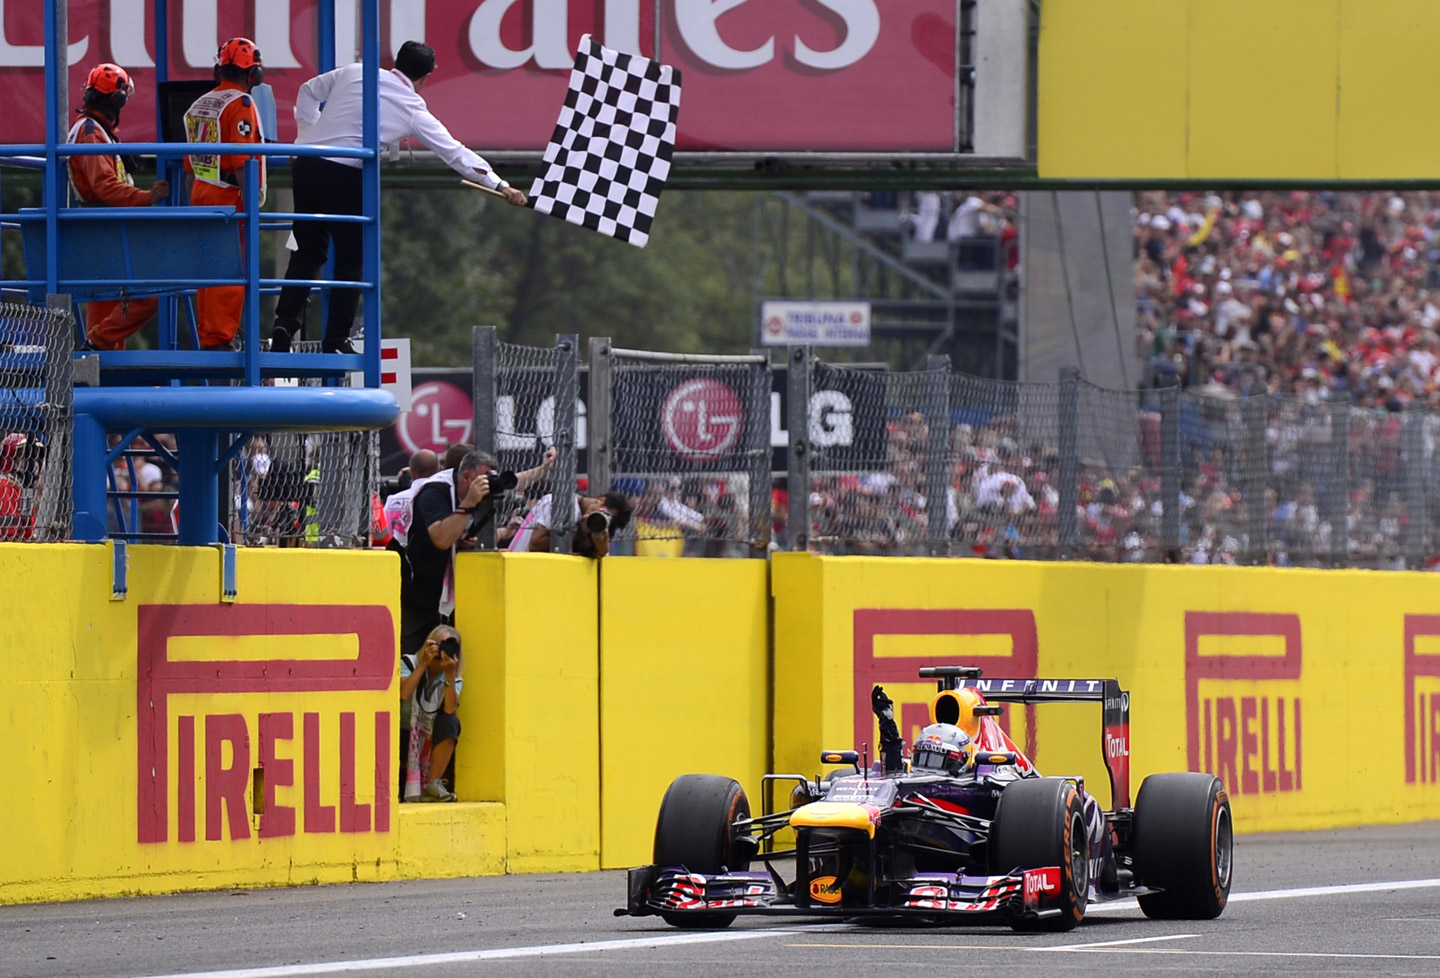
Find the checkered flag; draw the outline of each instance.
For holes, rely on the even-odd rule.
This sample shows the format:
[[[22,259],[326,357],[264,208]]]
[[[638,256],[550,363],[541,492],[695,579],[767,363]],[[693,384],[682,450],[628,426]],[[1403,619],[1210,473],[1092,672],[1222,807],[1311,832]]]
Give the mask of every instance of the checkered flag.
[[[617,52],[595,42],[588,34],[581,37],[566,101],[543,159],[545,170],[529,190],[530,206],[537,210],[644,248],[659,200],[671,167],[680,95],[680,71],[641,57]]]

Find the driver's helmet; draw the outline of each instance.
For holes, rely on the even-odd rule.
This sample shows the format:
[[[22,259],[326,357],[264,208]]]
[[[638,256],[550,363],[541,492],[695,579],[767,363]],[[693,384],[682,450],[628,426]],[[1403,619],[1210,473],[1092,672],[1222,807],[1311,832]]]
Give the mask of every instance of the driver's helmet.
[[[912,749],[911,758],[911,771],[941,774],[959,774],[969,765],[971,738],[957,726],[946,723],[934,723],[922,729]]]

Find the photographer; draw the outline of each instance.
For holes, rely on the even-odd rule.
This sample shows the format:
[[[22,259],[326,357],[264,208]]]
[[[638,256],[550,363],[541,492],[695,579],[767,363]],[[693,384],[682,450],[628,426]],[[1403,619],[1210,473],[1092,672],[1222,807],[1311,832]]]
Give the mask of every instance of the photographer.
[[[619,492],[611,492],[602,497],[582,497],[572,493],[572,520],[576,527],[571,549],[573,553],[584,556],[602,557],[608,554],[611,534],[625,528],[631,516],[631,507],[627,498]],[[538,501],[510,543],[509,550],[513,552],[549,552],[551,543],[553,494],[547,494]]]
[[[453,471],[453,479],[446,479],[444,472],[420,486],[413,500],[413,520],[405,545],[405,555],[409,564],[409,575],[402,575],[401,600],[402,623],[401,652],[414,652],[423,644],[425,637],[453,611],[453,560],[456,545],[466,536],[477,510],[491,493],[491,481],[484,475],[490,464],[480,454],[472,452],[466,455]]]
[[[402,654],[400,690],[404,801],[454,802],[457,797],[446,787],[443,777],[450,764],[460,732],[460,724],[456,714],[462,683],[461,643],[456,629],[441,625],[429,633],[416,654]]]

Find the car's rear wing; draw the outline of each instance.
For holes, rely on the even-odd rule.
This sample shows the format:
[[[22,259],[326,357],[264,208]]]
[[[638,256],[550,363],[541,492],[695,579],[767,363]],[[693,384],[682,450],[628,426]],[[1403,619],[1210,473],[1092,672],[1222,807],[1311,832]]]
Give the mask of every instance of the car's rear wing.
[[[1102,754],[1111,782],[1113,809],[1131,808],[1129,769],[1129,693],[1121,688],[1117,679],[982,678],[982,670],[976,667],[958,666],[933,666],[919,669],[919,678],[936,679],[939,691],[973,688],[989,702],[1005,702],[1031,705],[1049,702],[1096,702],[1102,705]]]

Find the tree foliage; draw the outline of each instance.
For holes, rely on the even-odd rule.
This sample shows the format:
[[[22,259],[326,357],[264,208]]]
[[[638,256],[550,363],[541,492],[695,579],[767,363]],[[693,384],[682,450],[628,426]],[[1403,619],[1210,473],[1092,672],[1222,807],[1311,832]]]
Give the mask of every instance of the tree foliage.
[[[610,337],[620,346],[680,351],[743,352],[754,345],[753,276],[753,195],[712,192],[671,193],[662,201],[648,247],[642,250],[473,191],[387,190],[382,201],[383,321],[386,335],[410,337],[416,365],[457,365],[469,362],[473,324],[497,325],[501,341],[549,346],[557,332]]]

